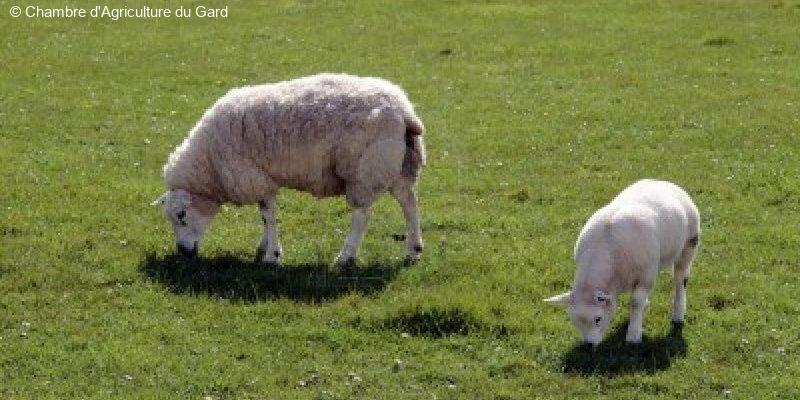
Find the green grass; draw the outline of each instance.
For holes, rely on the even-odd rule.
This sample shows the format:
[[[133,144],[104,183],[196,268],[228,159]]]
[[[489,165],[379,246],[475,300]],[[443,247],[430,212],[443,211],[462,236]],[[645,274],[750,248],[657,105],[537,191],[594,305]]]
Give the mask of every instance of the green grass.
[[[741,1],[299,2],[230,0],[227,20],[54,20],[11,18],[7,12],[14,2],[0,2],[0,398],[422,399],[637,398],[800,398],[799,258],[800,194],[797,151],[800,147],[800,1]],[[341,71],[389,78],[406,88],[426,126],[429,161],[419,185],[426,251],[420,264],[408,267],[401,264],[403,245],[392,238],[403,230],[402,215],[388,197],[378,202],[362,251],[361,268],[349,275],[326,270],[341,244],[349,219],[342,199],[316,201],[301,193],[282,191],[280,220],[286,268],[276,269],[252,264],[261,224],[254,207],[230,208],[220,214],[201,249],[202,260],[190,266],[173,257],[171,233],[159,210],[148,204],[163,191],[160,166],[206,108],[230,87],[291,78],[322,71]],[[620,336],[628,311],[620,308],[606,343],[594,354],[583,352],[563,310],[547,308],[540,300],[567,288],[573,276],[572,245],[586,218],[630,182],[643,177],[667,178],[684,186],[702,210],[703,240],[689,288],[688,322],[680,333],[669,328],[670,273],[661,273],[646,316],[644,345],[627,347]],[[180,5],[156,0],[149,7]],[[97,4],[79,1],[69,5],[91,7]],[[44,0],[39,6],[64,6]]]

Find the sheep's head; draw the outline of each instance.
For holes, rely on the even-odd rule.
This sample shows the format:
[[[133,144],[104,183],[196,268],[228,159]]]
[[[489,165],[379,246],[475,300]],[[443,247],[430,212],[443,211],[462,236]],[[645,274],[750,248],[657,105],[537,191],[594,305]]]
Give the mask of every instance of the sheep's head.
[[[603,291],[598,289],[591,290],[577,293],[573,291],[560,294],[544,300],[546,302],[552,304],[566,307],[573,325],[578,329],[584,342],[593,346],[598,344],[602,341],[610,321],[612,319],[616,301],[614,297]]]
[[[194,195],[183,189],[176,189],[165,193],[152,204],[162,204],[166,219],[171,223],[175,235],[178,253],[188,257],[195,257],[198,250],[198,245],[211,222],[219,207],[219,204],[202,196]]]

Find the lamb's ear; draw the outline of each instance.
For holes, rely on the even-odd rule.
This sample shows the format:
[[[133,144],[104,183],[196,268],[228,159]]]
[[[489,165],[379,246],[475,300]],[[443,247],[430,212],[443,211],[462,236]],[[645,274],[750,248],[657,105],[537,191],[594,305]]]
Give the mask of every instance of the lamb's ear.
[[[151,206],[162,205],[164,204],[167,198],[167,194],[169,194],[165,192],[164,194],[157,199],[150,203]]]
[[[611,300],[611,296],[606,292],[602,290],[598,289],[595,292],[596,300],[599,302],[603,303],[607,303]]]
[[[565,306],[569,305],[572,296],[571,292],[567,292],[545,299],[544,298],[544,302],[557,306]]]

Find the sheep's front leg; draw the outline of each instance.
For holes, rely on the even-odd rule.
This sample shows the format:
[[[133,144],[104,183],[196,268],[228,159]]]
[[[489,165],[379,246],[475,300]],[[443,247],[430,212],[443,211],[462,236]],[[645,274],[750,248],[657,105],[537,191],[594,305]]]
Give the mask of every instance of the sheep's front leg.
[[[370,212],[369,206],[361,206],[353,209],[352,214],[352,220],[350,230],[346,240],[344,246],[337,257],[335,263],[338,266],[349,268],[354,266],[356,262],[358,249],[361,241],[366,231]]]
[[[404,185],[391,191],[393,195],[401,206],[406,222],[406,252],[405,259],[409,262],[415,262],[419,260],[423,247],[419,217],[418,202],[413,186],[409,185]]]
[[[630,318],[626,337],[626,341],[632,343],[640,343],[642,340],[642,334],[644,313],[648,303],[648,296],[650,288],[641,286],[634,289],[631,295],[630,304]]]
[[[261,242],[257,251],[257,260],[269,264],[279,264],[282,251],[278,238],[277,221],[277,204],[275,196],[272,196],[259,202],[259,209],[261,214],[262,222],[264,226],[264,233],[262,237]]]

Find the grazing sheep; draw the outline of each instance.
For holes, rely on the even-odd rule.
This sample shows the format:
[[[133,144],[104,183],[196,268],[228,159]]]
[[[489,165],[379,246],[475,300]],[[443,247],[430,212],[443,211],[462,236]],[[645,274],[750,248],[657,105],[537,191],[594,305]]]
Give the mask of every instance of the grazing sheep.
[[[419,259],[422,247],[415,183],[426,160],[422,136],[423,125],[402,89],[386,80],[338,74],[322,74],[278,83],[233,89],[220,99],[207,111],[182,143],[173,151],[163,169],[167,192],[153,204],[163,204],[166,217],[172,224],[179,252],[188,256],[196,255],[199,241],[222,203],[259,204],[264,230],[257,257],[266,263],[279,263],[282,249],[278,239],[276,193],[281,186],[308,192],[317,198],[344,195],[352,210],[352,225],[343,248],[336,259],[337,264],[350,266],[355,263],[358,247],[365,232],[371,204],[378,195],[388,190],[399,202],[406,220],[406,257],[410,262]]]
[[[641,343],[644,310],[660,266],[674,265],[675,298],[672,308],[672,320],[677,324],[683,324],[686,304],[686,289],[692,261],[699,241],[699,216],[697,208],[683,189],[669,182],[653,180],[640,180],[624,190],[609,204],[594,213],[582,229],[573,252],[577,268],[571,291],[546,299],[548,303],[567,306],[571,320],[581,333],[584,341],[596,346],[602,339],[611,319],[620,292],[631,292],[630,318],[626,338],[628,342]]]

